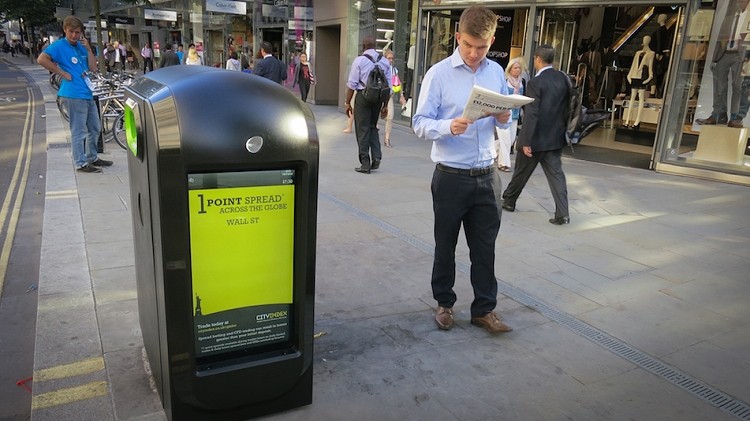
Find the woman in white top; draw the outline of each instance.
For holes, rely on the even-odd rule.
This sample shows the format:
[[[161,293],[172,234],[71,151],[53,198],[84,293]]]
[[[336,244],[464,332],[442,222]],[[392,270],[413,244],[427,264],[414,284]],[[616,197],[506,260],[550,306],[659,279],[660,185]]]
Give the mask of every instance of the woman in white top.
[[[227,60],[226,65],[226,69],[228,70],[237,71],[241,71],[241,65],[238,59],[236,52],[232,52],[229,59]]]
[[[521,116],[521,108],[512,109],[511,118],[512,116],[511,126],[507,129],[496,129],[497,138],[496,142],[497,160],[497,168],[504,172],[511,172],[511,163],[510,154],[512,146],[517,134],[519,121]],[[521,95],[525,94],[525,82],[521,75],[526,69],[523,57],[517,57],[510,60],[505,71],[506,80],[508,84],[509,94],[516,94]]]
[[[185,58],[185,64],[188,65],[201,65],[203,64],[201,56],[198,54],[196,49],[194,46],[190,46],[188,52],[188,53]]]
[[[394,110],[394,98],[401,90],[401,86],[394,86],[387,107],[387,112],[385,126],[384,145],[387,147],[392,147],[390,139],[393,124]],[[387,50],[385,54],[386,59],[388,60],[391,66],[391,71],[392,75],[398,75],[398,71],[393,62],[395,57],[393,51]],[[399,103],[403,106],[406,102],[403,95],[399,95]]]

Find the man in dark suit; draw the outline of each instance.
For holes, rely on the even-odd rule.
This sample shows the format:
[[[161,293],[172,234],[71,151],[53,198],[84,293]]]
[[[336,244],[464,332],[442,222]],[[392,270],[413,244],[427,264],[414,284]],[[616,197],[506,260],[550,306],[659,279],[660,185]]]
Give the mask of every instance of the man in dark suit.
[[[165,43],[165,51],[162,55],[160,63],[161,68],[174,65],[181,65],[180,61],[176,53],[172,49],[172,45],[169,43]]]
[[[273,48],[270,42],[265,41],[260,44],[260,54],[262,58],[255,63],[253,70],[253,74],[269,79],[280,84],[287,78],[286,65],[272,55]]]
[[[556,226],[570,223],[566,182],[562,167],[561,158],[562,150],[566,144],[566,130],[568,122],[570,87],[567,75],[552,68],[555,52],[551,45],[542,45],[536,48],[534,59],[534,67],[537,71],[536,76],[527,83],[526,95],[536,100],[524,107],[524,123],[517,141],[517,149],[515,171],[511,180],[502,196],[503,202],[502,209],[513,213],[518,198],[537,165],[541,164],[549,184],[555,203],[556,209],[554,217],[548,221]]]

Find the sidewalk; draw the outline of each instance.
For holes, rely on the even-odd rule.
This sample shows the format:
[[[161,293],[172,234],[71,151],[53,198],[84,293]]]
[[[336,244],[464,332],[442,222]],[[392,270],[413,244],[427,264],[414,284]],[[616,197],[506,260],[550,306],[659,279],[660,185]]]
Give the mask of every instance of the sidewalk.
[[[500,291],[498,310],[514,332],[496,337],[468,324],[470,297],[468,249],[461,238],[458,249],[456,327],[448,333],[435,329],[429,280],[432,263],[432,206],[429,186],[434,165],[429,160],[429,143],[417,139],[408,128],[395,127],[380,170],[369,175],[357,174],[355,135],[341,133],[347,118],[334,107],[312,105],[320,140],[320,163],[315,331],[326,333],[315,341],[313,405],[265,418],[275,420],[429,420],[620,420],[625,419],[750,420],[749,355],[750,343],[750,223],[747,217],[750,188],[564,158],[570,198],[571,225],[553,226],[547,222],[554,206],[543,173],[535,173],[517,204],[517,212],[504,214],[497,246],[496,272]],[[48,161],[35,359],[33,420],[159,420],[166,419],[146,371],[137,312],[126,152],[109,143],[104,156],[116,163],[101,174],[78,174],[73,171],[66,127],[61,122],[43,68],[18,63],[38,84],[45,97]],[[511,175],[502,173],[504,185]]]

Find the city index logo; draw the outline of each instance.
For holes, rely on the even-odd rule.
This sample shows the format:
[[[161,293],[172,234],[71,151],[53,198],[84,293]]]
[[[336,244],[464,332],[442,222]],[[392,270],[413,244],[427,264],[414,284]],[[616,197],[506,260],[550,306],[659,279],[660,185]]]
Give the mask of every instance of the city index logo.
[[[277,311],[279,312],[274,312],[256,315],[256,321],[267,321],[279,319],[284,318],[288,316],[288,311]]]

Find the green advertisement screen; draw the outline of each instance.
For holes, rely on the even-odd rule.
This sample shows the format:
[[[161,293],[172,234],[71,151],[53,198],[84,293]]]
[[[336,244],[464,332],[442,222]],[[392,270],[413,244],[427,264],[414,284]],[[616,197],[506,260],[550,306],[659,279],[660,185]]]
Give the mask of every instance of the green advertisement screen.
[[[295,172],[290,169],[281,170],[188,174],[190,242],[195,348],[197,359],[213,356],[231,357],[288,345],[291,337],[291,315],[293,299]]]

